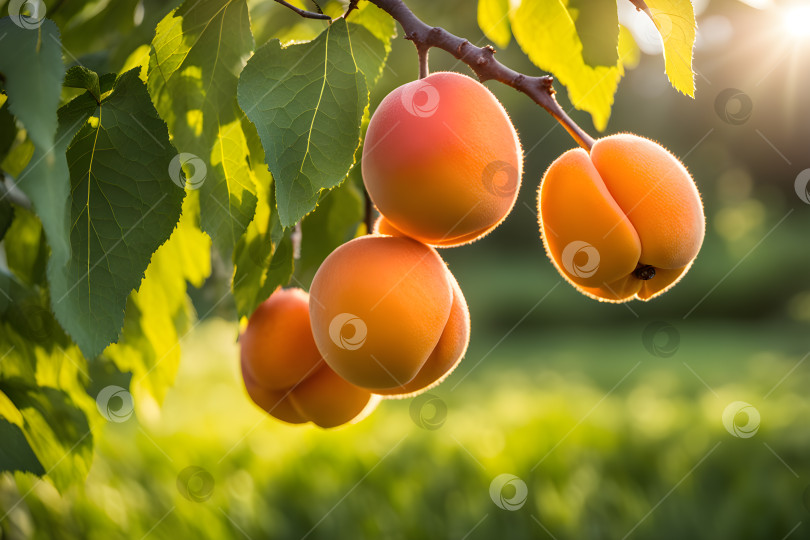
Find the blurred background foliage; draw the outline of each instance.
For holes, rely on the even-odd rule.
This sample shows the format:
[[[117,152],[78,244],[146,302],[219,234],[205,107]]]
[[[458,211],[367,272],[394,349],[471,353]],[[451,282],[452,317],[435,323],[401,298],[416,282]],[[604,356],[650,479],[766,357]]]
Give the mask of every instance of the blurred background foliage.
[[[506,223],[474,245],[442,251],[471,307],[473,334],[465,362],[434,394],[438,402],[386,401],[363,423],[332,431],[286,426],[267,418],[247,400],[239,380],[236,311],[231,301],[219,302],[228,289],[229,263],[215,258],[212,277],[191,296],[203,322],[183,339],[180,372],[161,409],[142,407],[128,422],[107,424],[94,431],[96,455],[86,484],[60,496],[52,486],[27,473],[4,474],[0,483],[0,538],[493,538],[733,538],[737,539],[810,538],[810,404],[807,399],[810,340],[810,206],[797,197],[793,180],[810,165],[810,41],[787,33],[783,15],[788,5],[756,0],[694,0],[699,26],[695,56],[696,100],[675,92],[664,75],[663,59],[647,28],[632,26],[633,6],[624,0],[624,17],[645,54],[620,83],[607,133],[630,131],[658,140],[681,158],[694,175],[705,204],[708,226],[705,244],[692,270],[676,289],[649,304],[607,305],[584,298],[564,283],[544,255],[538,235],[535,202],[537,184],[550,161],[575,144],[560,126],[525,96],[497,83],[486,83],[510,111],[527,155],[520,199]],[[124,2],[86,34],[63,32],[64,45],[92,69],[118,71],[136,45],[149,43],[153,27],[178,1]],[[305,21],[271,1],[253,1],[250,8],[258,45],[273,37],[311,39],[324,23]],[[420,18],[484,45],[470,0],[407,0]],[[372,107],[395,87],[418,76],[413,45],[397,38],[383,75],[372,94]],[[733,401],[748,401],[762,414],[759,430],[752,438],[735,438],[723,427],[722,412]],[[514,512],[499,508],[490,496],[490,482],[503,472],[516,475],[529,486],[525,505]],[[323,210],[304,221],[304,252],[294,280],[306,288],[319,258],[307,254],[307,220],[329,221]],[[539,73],[514,42],[498,52],[499,60],[523,73]],[[127,375],[90,364],[93,386],[128,385]],[[441,50],[431,52],[431,70],[470,71]],[[340,195],[362,205],[356,174]],[[596,136],[587,114],[571,110],[573,118]],[[669,324],[667,332],[649,334],[658,320]],[[141,9],[144,23],[133,26],[131,15]],[[565,91],[558,86],[560,103],[570,110]]]

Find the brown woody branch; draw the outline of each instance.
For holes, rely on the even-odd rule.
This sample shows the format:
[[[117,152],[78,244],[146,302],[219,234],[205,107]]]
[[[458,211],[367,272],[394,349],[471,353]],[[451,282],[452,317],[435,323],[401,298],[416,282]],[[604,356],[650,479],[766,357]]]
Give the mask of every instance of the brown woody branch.
[[[439,48],[446,51],[469,66],[482,82],[489,80],[497,80],[527,95],[548,112],[563,126],[579,145],[589,151],[595,141],[566,114],[554,96],[553,79],[550,75],[535,77],[521,74],[502,64],[494,58],[495,50],[491,46],[479,47],[439,27],[431,27],[419,19],[406,5],[402,0],[368,0],[392,16],[402,27],[406,38],[414,42],[420,55],[420,60],[427,57],[427,50],[432,47]],[[426,62],[420,62],[420,77],[426,69]]]
[[[428,50],[434,47],[444,50],[469,66],[482,82],[489,80],[495,80],[505,84],[525,94],[551,114],[568,132],[580,146],[589,151],[595,140],[570,118],[556,100],[552,77],[548,75],[537,77],[524,75],[504,65],[494,58],[495,49],[490,46],[480,47],[473,45],[470,41],[455,35],[440,27],[431,27],[419,19],[402,0],[368,0],[391,15],[402,26],[406,39],[413,41],[416,46],[419,58],[420,79],[428,75]],[[304,17],[327,20],[328,16],[322,14],[304,11],[283,0],[274,0]],[[344,17],[356,7],[357,2],[352,0]],[[646,5],[643,0],[631,0],[638,6]]]

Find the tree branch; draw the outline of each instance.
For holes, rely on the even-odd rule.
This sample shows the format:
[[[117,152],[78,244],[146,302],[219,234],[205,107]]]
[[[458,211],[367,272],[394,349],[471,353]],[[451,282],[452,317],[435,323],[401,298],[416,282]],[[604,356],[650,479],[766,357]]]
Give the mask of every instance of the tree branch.
[[[295,6],[284,0],[276,0],[274,1],[290,9],[299,15],[305,18],[332,21],[331,17],[325,14],[308,11],[299,8]]]
[[[368,0],[388,13],[402,26],[406,38],[414,42],[421,57],[422,53],[433,46],[446,51],[469,66],[482,82],[489,80],[497,80],[525,94],[548,112],[563,126],[579,145],[589,151],[595,140],[589,135],[568,116],[554,97],[553,80],[552,76],[531,77],[517,72],[502,64],[494,58],[495,49],[490,46],[477,47],[467,40],[454,35],[440,27],[431,27],[419,19],[405,4],[402,0]],[[420,60],[420,76],[422,70]]]

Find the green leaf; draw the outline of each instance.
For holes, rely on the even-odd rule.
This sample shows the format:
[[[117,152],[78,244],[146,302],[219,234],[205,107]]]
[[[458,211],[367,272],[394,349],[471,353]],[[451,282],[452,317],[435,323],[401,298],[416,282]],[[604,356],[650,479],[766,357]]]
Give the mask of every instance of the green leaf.
[[[74,66],[69,69],[65,75],[64,86],[74,88],[86,89],[97,101],[101,101],[101,92],[98,74],[82,66]]]
[[[351,40],[352,54],[358,68],[363,74],[366,81],[367,89],[370,91],[381,77],[390,48],[390,35],[387,41],[381,41],[364,26],[353,24],[348,24]]]
[[[257,50],[242,72],[238,86],[239,103],[258,131],[275,184],[275,193],[281,225],[290,227],[312,210],[317,203],[321,190],[330,188],[340,183],[353,165],[360,138],[360,123],[368,101],[366,82],[353,57],[347,23],[341,19],[331,24],[312,42],[282,48],[278,40],[272,40]]]
[[[695,88],[694,74],[692,68],[692,56],[696,35],[696,22],[692,3],[688,0],[647,0],[648,15],[652,19],[662,38],[664,51],[666,73],[673,87],[679,91],[694,98]]]
[[[9,109],[8,101],[6,100],[0,107],[0,163],[4,160],[12,147],[18,132],[15,120]]]
[[[222,254],[227,257],[253,217],[256,205],[256,190],[247,165],[247,146],[241,126],[236,94],[238,75],[254,46],[245,0],[189,0],[159,23],[153,40],[148,73],[149,91],[160,115],[167,123],[175,146],[180,152],[193,154],[205,164],[206,175],[199,186],[202,229],[209,234]]]
[[[86,119],[67,150],[71,185],[70,256],[66,261],[52,255],[48,268],[52,305],[58,319],[87,357],[94,357],[117,338],[123,323],[126,300],[130,292],[139,285],[153,252],[168,238],[178,221],[184,191],[170,179],[169,168],[175,153],[170,144],[165,124],[158,117],[143,83],[138,77],[137,68],[120,75],[111,93],[99,106],[87,92],[60,110],[60,120],[68,124],[75,118]]]
[[[236,247],[233,258],[235,266],[232,289],[237,310],[240,317],[246,317],[278,287],[288,283],[293,273],[293,253],[289,229],[285,231],[281,225],[276,207],[272,178],[264,163],[264,155],[258,135],[253,125],[246,121],[245,130],[250,150],[250,161],[258,189],[258,202],[255,217]]]
[[[605,1],[579,0],[567,0],[567,8],[573,20],[583,48],[582,56],[586,65],[593,66],[615,66],[619,59],[618,45],[619,35],[619,26],[617,6],[615,2]]]
[[[510,12],[510,21],[515,39],[533,63],[542,69],[551,72],[568,90],[569,98],[575,107],[590,113],[597,130],[602,131],[606,128],[615,94],[622,72],[622,65],[593,67],[586,64],[583,57],[583,48],[571,15],[561,0],[543,0],[539,1],[523,1],[518,8]]]
[[[314,272],[332,251],[355,236],[359,225],[364,218],[364,196],[362,179],[359,166],[355,166],[342,184],[324,194],[315,211],[306,216],[302,222],[302,230],[301,257],[297,265],[296,272]]]
[[[21,432],[41,467],[59,491],[63,492],[72,485],[82,483],[88,474],[93,455],[91,429],[85,414],[66,393],[55,388],[32,386],[19,379],[2,379],[0,383],[0,390],[19,412],[22,418]],[[29,458],[25,464],[30,469],[35,469],[36,465]],[[15,348],[9,355],[18,354]],[[4,330],[0,328],[0,336],[3,334]]]
[[[385,46],[386,56],[391,51],[391,40],[397,36],[396,22],[389,14],[370,2],[363,2],[359,8],[352,12],[347,20],[351,24],[359,25],[364,27]]]
[[[151,398],[160,404],[174,380],[180,360],[180,340],[190,327],[193,316],[193,310],[186,295],[187,281],[199,287],[210,273],[210,253],[211,241],[198,227],[198,214],[193,200],[189,196],[184,203],[183,213],[179,223],[169,240],[155,252],[139,290],[131,294],[128,301],[123,331],[119,342],[107,348],[104,355],[114,360],[119,369],[133,373],[131,389],[136,407],[140,407]]]
[[[7,191],[0,175],[0,241],[3,240],[14,219],[14,207],[7,197]]]
[[[504,49],[509,43],[511,38],[511,34],[509,22],[509,0],[478,0],[477,17],[478,24],[484,35],[499,47]]]
[[[40,285],[44,283],[45,273],[48,257],[48,250],[41,223],[35,214],[23,208],[16,208],[15,217],[4,243],[7,266],[22,282],[29,286]]]
[[[10,110],[25,127],[35,149],[28,168],[18,176],[17,185],[31,200],[36,211],[41,216],[51,248],[56,255],[65,256],[69,248],[66,232],[69,226],[68,215],[69,184],[67,178],[67,172],[62,154],[55,146],[64,142],[57,134],[57,112],[65,70],[63,63],[59,31],[52,21],[45,19],[39,29],[29,30],[17,27],[8,16],[0,20],[0,35],[5,36],[0,42],[0,70],[6,78],[5,84]]]
[[[28,472],[41,476],[45,474],[45,470],[28,443],[20,426],[11,423],[4,418],[0,412],[0,439],[4,442],[0,448],[0,471],[15,471]],[[0,392],[0,401],[9,399]]]

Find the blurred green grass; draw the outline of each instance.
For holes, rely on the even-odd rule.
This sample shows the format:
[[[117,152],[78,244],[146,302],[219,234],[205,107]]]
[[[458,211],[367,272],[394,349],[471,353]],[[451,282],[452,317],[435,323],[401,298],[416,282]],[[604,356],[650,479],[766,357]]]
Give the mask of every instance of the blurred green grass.
[[[373,415],[359,424],[331,431],[287,426],[266,417],[245,398],[239,378],[234,323],[210,319],[184,340],[183,359],[177,381],[160,412],[145,405],[127,423],[109,423],[96,437],[97,455],[86,486],[60,498],[51,486],[22,475],[2,481],[0,508],[10,512],[2,538],[152,539],[203,538],[554,538],[558,539],[647,538],[782,538],[807,517],[804,495],[810,473],[808,454],[810,405],[805,398],[810,376],[800,365],[807,334],[789,325],[677,323],[678,348],[668,359],[652,355],[641,341],[646,324],[545,329],[521,326],[489,353],[503,334],[480,328],[462,367],[432,393],[447,406],[447,417],[437,430],[421,428],[413,418],[415,400],[383,402]],[[739,400],[753,404],[761,414],[761,427],[752,439],[734,438],[720,421],[725,406]],[[529,486],[525,505],[516,511],[501,510],[490,497],[490,482],[503,472],[516,475]],[[199,503],[185,498],[178,487],[178,474],[191,465],[206,471],[179,486],[202,497]],[[794,538],[808,537],[807,525],[798,525]],[[429,420],[435,412],[429,404],[420,413]],[[210,490],[201,483],[206,472],[214,483]],[[515,495],[507,485],[503,497]]]

